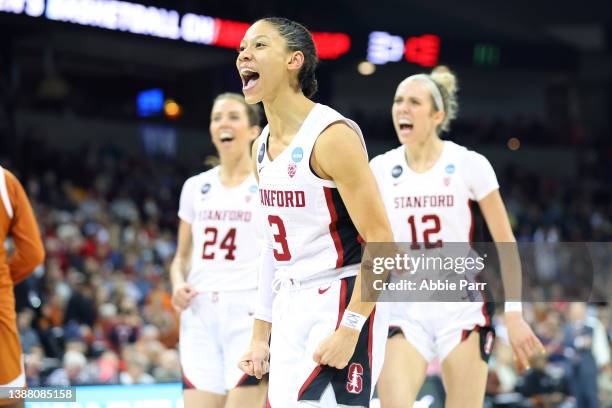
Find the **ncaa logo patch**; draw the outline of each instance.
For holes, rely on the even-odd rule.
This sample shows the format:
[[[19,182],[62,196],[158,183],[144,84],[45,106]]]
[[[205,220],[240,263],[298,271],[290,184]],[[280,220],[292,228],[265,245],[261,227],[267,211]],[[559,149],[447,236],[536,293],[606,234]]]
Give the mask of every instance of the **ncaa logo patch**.
[[[358,363],[352,363],[349,367],[347,376],[348,380],[345,387],[348,392],[352,394],[359,394],[363,389],[363,378],[362,378],[364,371],[362,365]]]
[[[297,163],[299,163],[303,158],[304,153],[302,148],[300,147],[296,147],[292,152],[292,160]]]
[[[256,193],[258,191],[258,187],[255,185],[251,185],[249,188],[249,192],[254,193]]]
[[[211,185],[210,183],[206,183],[202,185],[201,190],[200,190],[202,194],[206,194],[210,191],[211,187]]]
[[[297,169],[297,165],[294,163],[289,163],[288,168],[288,173],[289,177],[293,178],[295,176]]]
[[[258,163],[261,163],[263,160],[265,152],[265,145],[266,144],[262,143],[258,153],[258,159],[257,157]]]
[[[455,171],[455,166],[454,164],[450,164],[445,167],[445,172],[448,174],[453,174]]]
[[[403,173],[403,169],[401,165],[397,165],[394,167],[393,168],[391,173],[394,178],[398,178]]]

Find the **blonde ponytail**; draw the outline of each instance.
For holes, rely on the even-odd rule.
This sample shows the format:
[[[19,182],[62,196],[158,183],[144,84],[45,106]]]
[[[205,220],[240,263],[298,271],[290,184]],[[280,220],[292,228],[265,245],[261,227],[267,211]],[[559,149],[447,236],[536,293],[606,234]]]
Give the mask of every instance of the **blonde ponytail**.
[[[437,85],[441,93],[444,105],[445,117],[443,121],[439,126],[439,130],[444,131],[450,131],[450,122],[457,117],[458,109],[457,91],[458,91],[457,79],[454,73],[447,66],[437,66],[431,72],[430,77]]]

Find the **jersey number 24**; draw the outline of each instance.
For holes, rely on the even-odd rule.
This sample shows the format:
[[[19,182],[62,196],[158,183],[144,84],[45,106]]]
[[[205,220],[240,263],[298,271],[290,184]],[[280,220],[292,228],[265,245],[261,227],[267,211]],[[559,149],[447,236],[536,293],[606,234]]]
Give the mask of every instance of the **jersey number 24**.
[[[204,234],[207,239],[203,245],[202,259],[207,259],[211,260],[215,258],[216,253],[213,248],[208,248],[215,245],[217,241],[218,231],[217,227],[207,227],[204,232]],[[220,244],[219,248],[227,251],[225,257],[226,260],[235,260],[234,252],[236,249],[235,241],[236,233],[236,228],[231,228],[222,240]]]

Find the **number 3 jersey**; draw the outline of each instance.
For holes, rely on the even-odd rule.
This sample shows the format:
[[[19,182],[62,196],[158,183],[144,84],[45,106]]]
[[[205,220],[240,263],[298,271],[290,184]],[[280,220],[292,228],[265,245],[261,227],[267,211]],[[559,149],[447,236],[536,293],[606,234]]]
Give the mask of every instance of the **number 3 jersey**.
[[[356,229],[339,194],[333,181],[323,179],[314,174],[310,166],[310,158],[315,143],[320,134],[333,123],[340,122],[346,124],[357,133],[363,143],[363,137],[357,124],[324,105],[316,104],[310,112],[290,144],[274,160],[270,160],[267,147],[269,128],[265,127],[257,141],[257,168],[259,176],[259,199],[264,217],[264,221],[268,246],[273,248],[273,264],[277,278],[288,278],[298,281],[337,275],[342,277],[356,274],[356,268],[347,274],[335,270],[346,266],[358,264],[361,260],[361,247]]]
[[[482,155],[449,141],[444,141],[442,153],[435,165],[427,171],[422,173],[414,172],[407,164],[403,145],[374,158],[370,164],[379,186],[393,231],[396,242],[423,243],[427,247],[439,247],[446,242],[470,242],[473,226],[471,207],[471,200],[478,201],[499,187],[494,171],[488,160]]]
[[[220,291],[253,289],[257,287],[257,271],[262,240],[261,219],[258,203],[257,185],[254,176],[250,175],[238,187],[226,187],[221,183],[218,166],[188,179],[182,189],[178,214],[181,220],[191,224],[193,245],[188,282],[199,291]]]

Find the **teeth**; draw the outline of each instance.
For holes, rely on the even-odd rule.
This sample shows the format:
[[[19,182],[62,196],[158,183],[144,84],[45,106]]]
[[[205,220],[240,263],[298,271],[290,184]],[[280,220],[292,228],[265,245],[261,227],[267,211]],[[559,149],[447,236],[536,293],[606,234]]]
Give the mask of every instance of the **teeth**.
[[[228,132],[222,132],[220,135],[220,139],[221,141],[232,140],[234,135]]]
[[[243,75],[255,74],[257,72],[253,70],[248,68],[244,68],[240,70],[240,73]]]
[[[400,118],[399,121],[399,125],[412,125],[412,123],[409,119],[405,118]]]

